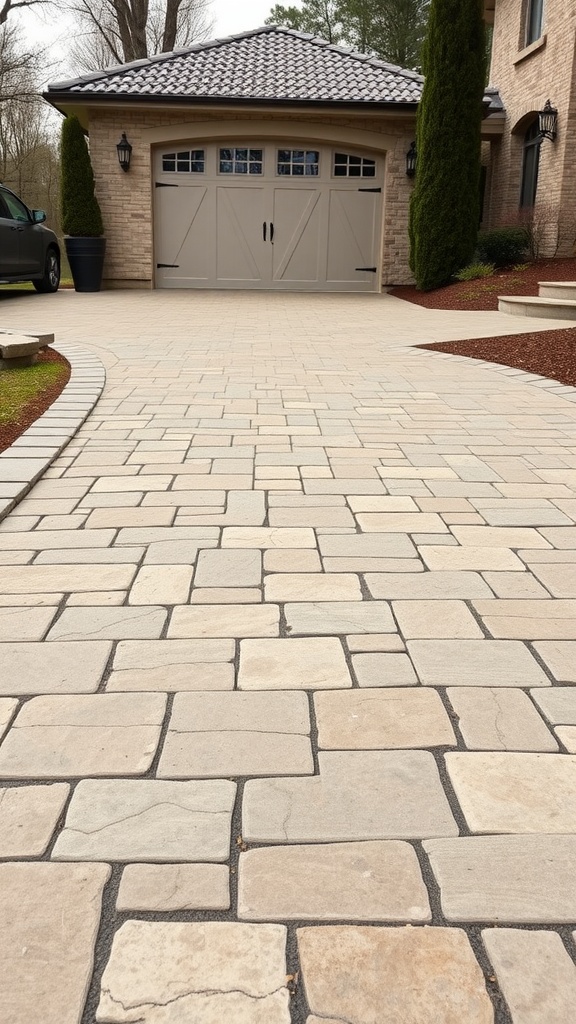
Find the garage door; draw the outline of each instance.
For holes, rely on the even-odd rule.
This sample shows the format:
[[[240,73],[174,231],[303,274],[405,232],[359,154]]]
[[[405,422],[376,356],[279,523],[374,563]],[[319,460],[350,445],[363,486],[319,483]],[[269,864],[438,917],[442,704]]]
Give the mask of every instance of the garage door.
[[[157,288],[214,288],[373,292],[379,290],[382,205],[383,157],[341,148],[254,143],[182,144],[156,152],[154,172],[155,276]]]

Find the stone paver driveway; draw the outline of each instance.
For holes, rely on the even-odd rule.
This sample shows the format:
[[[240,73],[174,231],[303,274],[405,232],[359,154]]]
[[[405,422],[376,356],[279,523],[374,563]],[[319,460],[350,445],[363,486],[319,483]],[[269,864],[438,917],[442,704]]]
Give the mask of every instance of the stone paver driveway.
[[[576,1004],[576,411],[574,392],[509,371],[411,349],[414,342],[529,330],[533,323],[496,314],[438,314],[386,298],[136,293],[86,296],[62,293],[54,297],[24,296],[1,304],[6,326],[45,326],[98,352],[109,372],[104,398],[63,456],[0,527],[0,858],[0,1015],[7,1024],[223,1024],[573,1024]]]

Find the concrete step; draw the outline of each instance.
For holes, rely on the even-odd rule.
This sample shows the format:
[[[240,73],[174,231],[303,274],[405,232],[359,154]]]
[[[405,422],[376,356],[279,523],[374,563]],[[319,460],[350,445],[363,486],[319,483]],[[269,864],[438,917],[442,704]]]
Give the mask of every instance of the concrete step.
[[[576,320],[576,299],[561,299],[527,296],[514,297],[510,296],[499,297],[499,311],[512,315],[519,316],[542,318],[554,320]]]
[[[540,297],[566,300],[576,300],[576,282],[557,282],[547,281],[539,283],[539,293]]]

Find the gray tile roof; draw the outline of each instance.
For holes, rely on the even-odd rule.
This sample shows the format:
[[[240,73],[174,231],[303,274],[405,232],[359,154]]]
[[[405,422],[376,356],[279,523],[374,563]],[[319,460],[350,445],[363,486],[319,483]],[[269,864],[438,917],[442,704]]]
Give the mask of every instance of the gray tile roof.
[[[77,96],[186,99],[192,101],[204,100],[235,101],[418,104],[424,79],[413,71],[402,69],[373,57],[332,45],[314,36],[275,26],[267,26],[253,31],[198,45],[182,50],[50,85],[46,96],[65,93],[70,98]]]

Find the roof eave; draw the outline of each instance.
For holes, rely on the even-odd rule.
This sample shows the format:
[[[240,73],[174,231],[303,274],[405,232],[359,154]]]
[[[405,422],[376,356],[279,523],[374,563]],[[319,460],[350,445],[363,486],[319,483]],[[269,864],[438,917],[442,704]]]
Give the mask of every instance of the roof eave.
[[[67,108],[77,106],[113,105],[128,106],[151,105],[205,107],[271,108],[275,107],[305,109],[352,109],[356,111],[362,110],[374,113],[383,112],[405,114],[416,114],[419,101],[321,100],[305,100],[290,98],[276,98],[272,99],[260,98],[197,96],[184,95],[180,96],[140,94],[104,94],[97,92],[74,93],[67,90],[58,91],[48,90],[42,94],[43,98],[62,113],[66,113]]]

